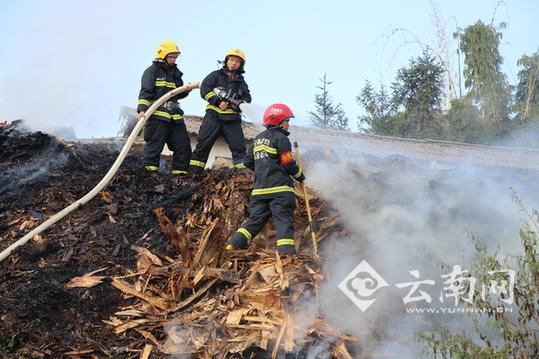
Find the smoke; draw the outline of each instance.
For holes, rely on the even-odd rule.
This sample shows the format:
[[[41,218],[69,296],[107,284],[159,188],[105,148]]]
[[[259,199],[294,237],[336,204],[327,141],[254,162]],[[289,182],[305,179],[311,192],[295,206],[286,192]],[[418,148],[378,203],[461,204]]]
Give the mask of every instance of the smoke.
[[[23,119],[32,129],[51,133],[60,128],[73,126],[78,137],[105,136],[115,135],[119,126],[117,119],[120,106],[126,103],[134,103],[137,95],[141,70],[130,74],[129,58],[123,58],[123,53],[132,51],[136,42],[136,34],[125,36],[126,31],[132,26],[128,16],[121,16],[121,4],[107,3],[107,12],[96,4],[61,1],[46,3],[34,2],[32,8],[23,6],[10,8],[13,29],[8,24],[6,31],[11,35],[9,52],[14,55],[9,58],[6,73],[0,80],[0,120]],[[24,19],[24,26],[19,25]]]
[[[532,148],[536,149],[539,148],[539,128],[537,124],[538,118],[535,123],[530,124],[523,128],[514,130],[509,133],[502,138],[492,143],[493,145],[509,147],[526,148]]]
[[[5,141],[0,148],[0,153],[6,156],[7,164],[15,164],[6,168],[2,168],[0,172],[0,204],[9,201],[7,200],[18,198],[24,191],[26,187],[37,182],[46,181],[52,172],[67,163],[68,159],[68,155],[62,151],[62,145],[58,142],[43,134],[38,133],[36,134],[28,133],[26,128],[19,126],[3,132],[2,140]],[[22,143],[24,148],[21,156],[12,156],[14,148],[10,140],[13,137],[18,138],[18,142]],[[27,160],[25,156],[35,151],[40,151]],[[14,162],[12,158],[16,158]]]
[[[265,107],[255,104],[244,103],[240,105],[242,112],[250,122],[257,123],[261,123],[262,121],[263,115],[265,108]]]
[[[12,198],[16,198],[26,186],[34,183],[38,181],[43,181],[47,179],[51,171],[66,163],[68,159],[68,157],[65,153],[57,154],[55,148],[51,147],[30,162],[26,163],[24,167],[20,168],[17,167],[9,169],[0,174],[0,199],[3,201]]]
[[[190,333],[189,329],[178,323],[171,321],[164,326],[164,329],[167,334],[167,339],[163,346],[163,350],[167,353],[172,355],[173,358],[178,359],[185,359],[190,357],[190,354],[193,350],[193,345],[187,341]]]
[[[427,162],[412,161],[403,156],[375,153],[343,146],[333,149],[333,158],[323,160],[321,156],[305,156],[309,161],[308,184],[337,210],[341,221],[349,232],[348,236],[323,247],[325,282],[321,289],[322,314],[339,329],[359,338],[361,357],[375,356],[382,357],[417,358],[421,356],[421,347],[414,341],[416,332],[427,332],[437,325],[463,332],[471,332],[472,327],[465,314],[408,314],[402,300],[410,291],[412,287],[398,288],[394,284],[434,280],[436,285],[423,284],[413,295],[419,297],[421,290],[429,294],[432,302],[430,306],[453,307],[453,299],[442,296],[442,275],[446,274],[457,264],[469,271],[475,254],[473,237],[486,244],[493,253],[498,248],[501,256],[509,253],[518,254],[522,251],[519,238],[520,216],[518,206],[512,199],[513,190],[531,207],[536,209],[539,190],[536,173],[491,167],[476,167],[462,163],[443,166]],[[377,300],[363,313],[337,286],[363,259],[389,284],[372,295]],[[426,300],[415,303],[428,307]],[[414,269],[418,277],[411,276]]]

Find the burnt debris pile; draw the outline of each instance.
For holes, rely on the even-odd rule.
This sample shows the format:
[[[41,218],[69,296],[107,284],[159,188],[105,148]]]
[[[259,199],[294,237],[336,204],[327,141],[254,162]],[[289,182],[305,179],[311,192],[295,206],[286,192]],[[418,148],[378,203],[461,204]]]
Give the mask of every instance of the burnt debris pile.
[[[332,357],[347,358],[352,347],[358,348],[353,339],[338,332],[324,321],[317,311],[317,292],[323,277],[320,271],[322,259],[313,257],[302,191],[296,188],[298,204],[295,217],[298,257],[279,257],[274,250],[274,233],[271,223],[255,238],[249,250],[226,253],[224,243],[245,218],[252,180],[251,175],[224,168],[209,170],[197,175],[177,176],[165,173],[149,174],[142,172],[141,148],[134,147],[109,186],[94,199],[28,242],[0,264],[0,357],[26,357],[45,358],[72,357],[101,358],[168,357],[172,354],[190,357],[266,357],[303,356],[313,347],[323,345]],[[28,132],[11,125],[1,125],[0,130],[0,250],[4,249],[42,222],[91,190],[109,169],[118,154],[118,143],[66,143],[46,134]],[[310,193],[319,244],[323,246],[345,232],[331,208],[314,193]]]

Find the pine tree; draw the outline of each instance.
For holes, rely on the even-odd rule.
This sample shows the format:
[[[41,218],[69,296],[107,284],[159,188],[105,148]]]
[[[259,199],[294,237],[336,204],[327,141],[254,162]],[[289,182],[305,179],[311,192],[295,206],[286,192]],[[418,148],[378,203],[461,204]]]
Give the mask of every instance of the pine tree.
[[[411,60],[409,67],[399,69],[396,80],[392,85],[394,105],[404,107],[407,121],[404,136],[416,138],[439,138],[441,126],[438,121],[441,110],[441,101],[443,93],[443,77],[444,71],[442,67],[426,49],[422,56]]]
[[[348,125],[348,119],[342,107],[341,102],[335,105],[329,93],[328,87],[332,82],[327,81],[326,74],[324,74],[323,78],[319,79],[322,85],[317,87],[322,92],[315,95],[315,111],[310,111],[309,113],[311,122],[315,127],[336,129],[341,130],[349,130]]]

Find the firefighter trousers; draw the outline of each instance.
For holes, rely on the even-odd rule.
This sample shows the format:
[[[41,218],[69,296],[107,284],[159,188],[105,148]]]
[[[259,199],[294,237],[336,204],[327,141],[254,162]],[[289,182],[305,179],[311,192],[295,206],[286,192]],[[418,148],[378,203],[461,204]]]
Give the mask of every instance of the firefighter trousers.
[[[144,139],[146,143],[144,147],[144,159],[143,161],[145,166],[154,166],[159,167],[160,157],[166,142],[169,149],[173,152],[172,169],[177,170],[187,171],[191,155],[191,150],[190,139],[186,129],[186,125],[183,121],[177,122],[176,121],[168,122],[150,118],[145,125],[144,130]]]
[[[247,248],[250,242],[262,229],[271,216],[273,217],[276,233],[276,247],[280,254],[295,254],[294,229],[294,212],[296,205],[295,193],[289,192],[283,192],[270,195],[258,196],[251,196],[248,210],[250,214],[248,218],[227,242],[237,249],[243,249]]]
[[[243,167],[243,160],[246,150],[245,139],[241,125],[241,121],[236,120],[232,121],[221,120],[219,114],[212,110],[207,110],[203,119],[197,138],[197,144],[191,158],[190,165],[193,170],[202,170],[205,166],[210,152],[217,139],[221,136],[223,136],[228,145],[231,152],[234,165]]]

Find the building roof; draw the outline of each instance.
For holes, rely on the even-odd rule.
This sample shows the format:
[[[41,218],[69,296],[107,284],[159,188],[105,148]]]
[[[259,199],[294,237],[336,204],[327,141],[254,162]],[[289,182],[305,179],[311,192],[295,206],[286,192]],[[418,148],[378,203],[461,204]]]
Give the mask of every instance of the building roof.
[[[468,163],[477,165],[516,168],[539,171],[539,150],[533,149],[478,145],[446,141],[409,139],[395,137],[364,134],[354,132],[296,126],[290,126],[290,140],[298,142],[300,147],[310,151],[314,148],[351,153],[364,153],[382,156],[400,155],[414,159],[430,161],[454,163]],[[257,134],[265,129],[262,125],[244,121],[243,126],[246,140],[252,141]],[[186,116],[186,122],[189,133],[198,133],[202,119],[198,116]]]
[[[383,157],[395,155],[399,155],[418,160],[433,161],[440,163],[467,163],[475,165],[502,167],[539,171],[539,150],[526,148],[521,148],[478,145],[454,142],[433,140],[421,140],[365,134],[347,131],[296,126],[290,126],[290,138],[292,142],[297,141],[304,152],[313,152],[313,150],[323,150],[327,154],[329,150],[349,156],[360,154],[370,154]],[[262,132],[265,128],[260,124],[244,121],[242,122],[245,137],[248,142],[252,141],[258,133]],[[185,120],[188,132],[194,136],[198,133],[203,118],[199,116],[186,115]],[[125,116],[129,115],[136,110],[124,107],[121,114]]]

